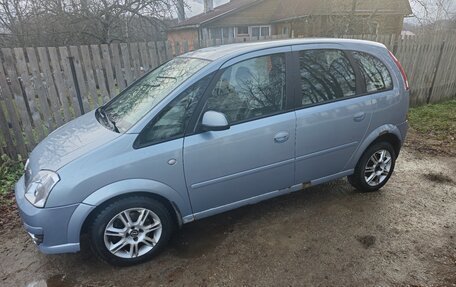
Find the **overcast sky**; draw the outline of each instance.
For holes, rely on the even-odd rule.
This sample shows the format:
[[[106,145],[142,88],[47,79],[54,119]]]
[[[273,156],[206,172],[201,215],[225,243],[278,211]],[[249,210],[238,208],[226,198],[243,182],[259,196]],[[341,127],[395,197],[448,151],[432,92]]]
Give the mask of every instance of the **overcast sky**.
[[[203,12],[203,0],[188,0],[188,5],[189,3],[190,8],[186,10],[186,16],[189,17],[199,14]],[[430,17],[434,20],[439,17],[443,17],[445,15],[439,15],[437,7],[431,4],[437,0],[423,0],[428,2],[428,7],[429,13],[428,17]],[[420,17],[425,17],[425,13],[421,6],[417,4],[417,0],[411,0],[412,8],[416,14]],[[456,11],[456,0],[445,0],[453,4],[448,4],[451,8],[452,11]],[[216,6],[229,2],[229,0],[214,0],[214,6]],[[412,19],[408,19],[408,21],[415,21]]]

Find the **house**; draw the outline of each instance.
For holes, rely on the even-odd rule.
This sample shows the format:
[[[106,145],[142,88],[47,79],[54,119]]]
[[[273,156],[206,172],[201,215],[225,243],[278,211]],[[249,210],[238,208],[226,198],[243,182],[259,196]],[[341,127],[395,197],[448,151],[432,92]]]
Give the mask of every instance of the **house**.
[[[404,17],[412,14],[409,0],[234,0],[214,8],[212,0],[204,0],[205,12],[185,20],[181,19],[179,23],[168,30],[168,41],[175,42],[203,43],[217,40],[223,43],[261,39],[275,35],[290,37],[334,36],[352,34],[401,34]]]

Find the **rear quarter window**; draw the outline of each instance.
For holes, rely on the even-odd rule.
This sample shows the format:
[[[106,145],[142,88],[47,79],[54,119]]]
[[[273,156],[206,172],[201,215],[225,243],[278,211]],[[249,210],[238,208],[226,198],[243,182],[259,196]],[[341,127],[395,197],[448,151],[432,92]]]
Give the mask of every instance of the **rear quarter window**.
[[[389,71],[385,65],[381,60],[374,56],[364,52],[354,51],[352,54],[354,58],[360,69],[366,88],[367,93],[379,92],[392,89],[393,87],[393,83],[391,75]]]

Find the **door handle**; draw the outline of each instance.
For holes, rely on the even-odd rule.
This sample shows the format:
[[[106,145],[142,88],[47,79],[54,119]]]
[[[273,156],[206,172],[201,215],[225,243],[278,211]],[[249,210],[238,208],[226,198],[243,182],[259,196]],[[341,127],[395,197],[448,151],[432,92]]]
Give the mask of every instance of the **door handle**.
[[[363,120],[364,120],[365,116],[365,113],[364,112],[360,112],[356,114],[355,114],[353,118],[355,120],[353,121],[359,122]]]
[[[287,132],[281,132],[277,133],[274,137],[274,142],[278,143],[282,143],[286,142],[289,138],[289,133]]]

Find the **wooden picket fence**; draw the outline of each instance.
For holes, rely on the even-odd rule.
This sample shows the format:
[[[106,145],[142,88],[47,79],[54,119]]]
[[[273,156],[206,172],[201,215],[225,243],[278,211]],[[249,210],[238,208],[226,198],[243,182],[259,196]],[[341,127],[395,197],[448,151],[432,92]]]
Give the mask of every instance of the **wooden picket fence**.
[[[25,158],[35,145],[55,129],[65,123],[99,106],[110,99],[143,74],[175,56],[197,48],[199,44],[193,43],[149,42],[147,43],[129,43],[82,46],[25,48],[4,48],[0,50],[0,154],[6,154],[12,157],[21,156]],[[456,93],[456,35],[434,33],[429,35],[402,38],[392,35],[372,35],[346,36],[346,38],[357,38],[377,41],[385,44],[401,61],[408,75],[412,89],[411,104],[418,105],[437,102],[454,97]],[[222,44],[221,40],[213,40],[203,45],[208,46]]]
[[[19,154],[24,157],[46,136],[55,129],[65,123],[99,106],[117,94],[136,79],[149,70],[172,58],[175,54],[172,50],[170,43],[160,42],[140,43],[62,47],[16,48],[5,48],[0,50],[0,152],[15,157]]]

